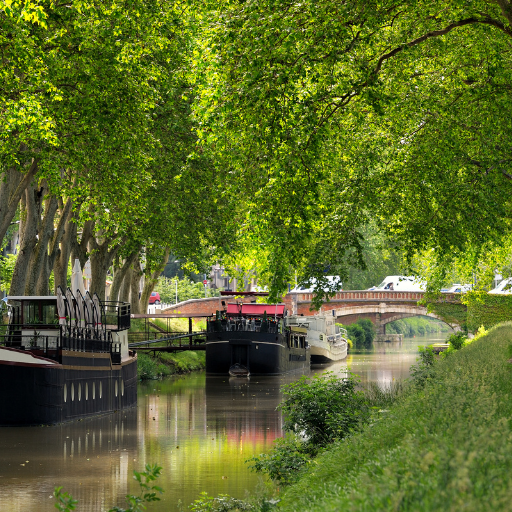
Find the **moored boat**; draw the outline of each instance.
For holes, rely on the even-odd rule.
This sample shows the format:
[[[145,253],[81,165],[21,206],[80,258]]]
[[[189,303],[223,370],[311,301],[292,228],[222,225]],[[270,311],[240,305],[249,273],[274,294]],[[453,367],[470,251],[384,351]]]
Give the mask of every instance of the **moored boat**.
[[[345,329],[341,329],[335,325],[335,317],[328,315],[300,316],[293,315],[286,318],[287,325],[291,328],[302,328],[307,334],[307,341],[311,349],[311,363],[316,364],[326,363],[345,359],[347,355],[348,345],[346,338],[347,334]]]
[[[37,425],[55,424],[94,415],[111,412],[135,405],[137,398],[137,357],[135,352],[128,349],[127,329],[130,325],[130,304],[115,302],[101,302],[95,294],[93,298],[87,293],[83,297],[78,289],[75,296],[69,288],[65,294],[60,288],[57,296],[8,296],[8,323],[0,326],[0,426]]]
[[[231,303],[224,311],[218,311],[216,315],[207,320],[206,362],[206,373],[213,375],[229,375],[230,368],[237,363],[246,368],[251,375],[277,375],[294,371],[304,371],[310,368],[310,352],[305,333],[286,326],[284,321],[285,304]]]

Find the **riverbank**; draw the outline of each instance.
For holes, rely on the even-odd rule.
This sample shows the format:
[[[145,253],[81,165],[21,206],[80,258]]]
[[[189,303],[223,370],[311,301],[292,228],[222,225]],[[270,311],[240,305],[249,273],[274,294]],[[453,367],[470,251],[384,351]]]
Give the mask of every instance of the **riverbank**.
[[[157,353],[156,358],[146,353],[138,352],[138,363],[137,372],[139,380],[148,380],[161,378],[177,374],[183,374],[198,370],[203,370],[205,367],[205,351],[186,351],[174,353]]]
[[[361,432],[334,445],[316,460],[297,483],[285,489],[278,508],[283,511],[376,510],[509,510],[512,493],[510,474],[512,467],[512,434],[509,423],[512,412],[512,366],[509,362],[512,343],[512,324],[505,324],[491,331],[488,335],[436,364],[434,378],[428,381],[423,389],[411,391],[386,411],[381,411],[378,419]]]

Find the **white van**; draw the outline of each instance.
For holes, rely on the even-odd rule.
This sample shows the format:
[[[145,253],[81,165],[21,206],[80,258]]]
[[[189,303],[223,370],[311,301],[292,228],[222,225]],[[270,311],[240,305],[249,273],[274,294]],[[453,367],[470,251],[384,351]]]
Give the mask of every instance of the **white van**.
[[[502,280],[497,287],[489,291],[488,293],[493,294],[511,294],[512,292],[512,278],[508,278],[503,280]]]
[[[413,276],[387,276],[382,282],[379,286],[370,288],[368,290],[383,291],[425,291],[426,287],[426,283],[418,278]]]
[[[292,289],[289,293],[315,293],[316,289],[316,278],[311,278],[312,286],[308,288],[303,287],[299,286]],[[329,283],[338,286],[340,292],[342,289],[342,284],[341,280],[339,276],[325,276]],[[324,291],[328,291],[325,288]]]

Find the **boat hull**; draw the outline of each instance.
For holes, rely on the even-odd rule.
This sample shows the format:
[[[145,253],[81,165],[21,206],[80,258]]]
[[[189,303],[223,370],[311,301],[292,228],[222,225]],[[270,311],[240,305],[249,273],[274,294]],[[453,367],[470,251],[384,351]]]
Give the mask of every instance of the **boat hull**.
[[[0,426],[41,425],[51,425],[95,415],[108,413],[135,405],[137,400],[137,356],[132,355],[120,364],[111,364],[110,354],[68,352],[63,351],[61,363],[16,349],[0,347]]]
[[[308,370],[310,366],[310,348],[299,348],[289,347],[286,342],[286,338],[282,334],[247,331],[238,331],[230,332],[209,333],[206,345],[206,373],[210,375],[227,375],[231,366],[237,363],[247,367],[251,375],[277,375],[295,371],[299,372]]]
[[[311,344],[311,364],[320,364],[343,360],[347,357],[348,344],[346,342],[335,345],[330,344],[326,343],[315,345],[317,344]]]

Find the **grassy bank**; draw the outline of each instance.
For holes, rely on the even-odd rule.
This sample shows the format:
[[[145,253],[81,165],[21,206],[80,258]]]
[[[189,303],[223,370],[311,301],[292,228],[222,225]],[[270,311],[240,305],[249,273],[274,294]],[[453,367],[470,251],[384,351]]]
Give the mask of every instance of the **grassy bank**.
[[[175,353],[160,353],[154,358],[148,354],[139,352],[138,355],[138,366],[137,370],[139,380],[144,380],[155,379],[172,375],[186,373],[196,370],[200,370],[205,368],[205,351],[186,351]]]
[[[287,511],[374,510],[426,511],[439,510],[510,510],[512,495],[512,434],[509,422],[512,412],[512,365],[508,362],[512,340],[512,324],[506,324],[493,330],[485,337],[436,364],[434,378],[428,381],[423,389],[409,392],[361,432],[333,445],[313,463],[297,483],[285,489],[279,509]]]

